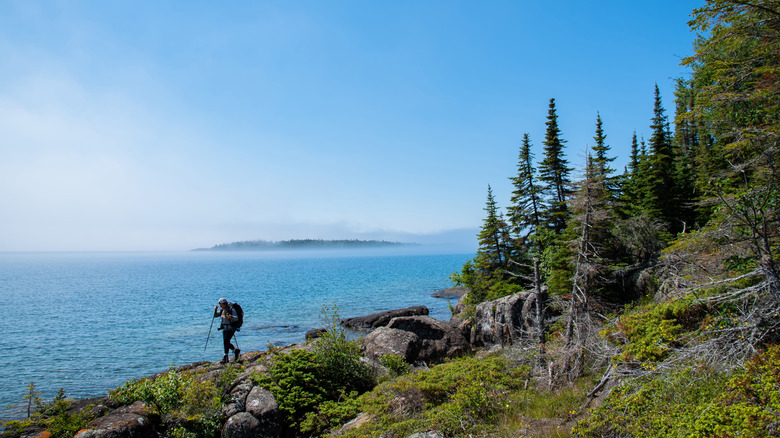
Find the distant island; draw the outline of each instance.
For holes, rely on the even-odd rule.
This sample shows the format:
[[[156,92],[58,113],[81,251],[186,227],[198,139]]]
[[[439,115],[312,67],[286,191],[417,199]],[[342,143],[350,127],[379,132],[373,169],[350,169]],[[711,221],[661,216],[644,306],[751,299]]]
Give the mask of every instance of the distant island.
[[[333,240],[311,239],[292,239],[294,240],[272,241],[257,240],[249,241],[241,241],[216,245],[210,248],[200,248],[192,250],[194,251],[257,251],[276,250],[299,249],[353,249],[408,246],[417,245],[413,243],[394,242],[379,240]]]

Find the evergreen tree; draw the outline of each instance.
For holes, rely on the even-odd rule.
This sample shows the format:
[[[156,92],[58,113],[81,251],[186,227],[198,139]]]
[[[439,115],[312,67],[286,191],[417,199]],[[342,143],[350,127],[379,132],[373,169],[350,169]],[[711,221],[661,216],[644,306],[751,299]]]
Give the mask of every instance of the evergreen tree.
[[[675,192],[675,157],[671,139],[669,133],[667,117],[661,101],[660,92],[657,85],[655,87],[653,116],[651,125],[652,133],[650,141],[650,152],[643,170],[640,181],[641,193],[643,197],[643,209],[648,216],[658,218],[666,222],[672,231],[682,229],[678,220],[678,214],[675,197],[670,195]]]
[[[492,191],[492,187],[488,185],[488,194],[485,208],[486,214],[482,227],[478,235],[479,244],[479,248],[477,252],[477,265],[480,270],[487,272],[492,272],[506,267],[506,255],[508,235],[507,230],[507,225],[497,207]]]
[[[611,174],[615,172],[615,169],[609,167],[610,163],[616,159],[613,157],[609,157],[610,146],[606,145],[606,136],[603,129],[603,123],[599,113],[597,113],[596,126],[594,140],[595,144],[592,148],[594,155],[592,158],[594,169],[602,175],[608,184]]]
[[[540,195],[540,188],[535,181],[536,175],[536,170],[533,165],[533,155],[531,151],[531,143],[529,135],[525,133],[523,138],[519,153],[517,169],[517,176],[510,178],[514,188],[511,199],[511,206],[507,208],[513,234],[523,241],[525,247],[528,239],[538,228],[541,224],[540,216],[543,207]]]
[[[617,212],[622,218],[626,218],[640,214],[641,199],[638,192],[639,181],[640,161],[641,156],[636,132],[634,131],[632,138],[629,161],[622,174],[619,179]]]
[[[780,244],[780,171],[777,165],[780,140],[780,55],[780,4],[775,0],[760,0],[753,2],[730,0],[707,0],[706,5],[694,11],[693,28],[703,34],[695,45],[695,54],[684,61],[693,68],[693,83],[697,90],[694,112],[705,121],[715,141],[710,165],[722,163],[720,168],[714,167],[709,173],[708,192],[720,202],[720,214],[716,217],[730,245],[746,245],[753,254],[758,268],[764,276],[766,288],[776,301],[780,301],[780,268],[778,264]]]
[[[470,304],[477,304],[485,300],[507,295],[519,291],[520,287],[516,285],[518,279],[509,268],[513,253],[513,247],[509,227],[497,206],[492,191],[492,187],[488,185],[488,194],[485,208],[486,216],[483,220],[483,224],[478,235],[479,246],[474,258],[465,264],[460,274],[454,275],[453,280],[470,288],[469,299]]]
[[[562,233],[565,229],[569,214],[567,203],[567,198],[571,192],[571,183],[569,175],[572,169],[568,167],[568,163],[564,156],[563,146],[565,142],[561,137],[554,99],[550,99],[546,127],[546,131],[544,143],[544,158],[540,165],[540,181],[544,183],[543,192],[547,198],[545,215],[545,219],[550,229],[556,233]]]
[[[630,160],[628,166],[629,173],[632,178],[636,176],[639,166],[640,153],[636,133],[634,130],[632,138],[631,147]]]
[[[695,98],[695,93],[688,82],[679,78],[676,84],[675,97],[676,108],[675,115],[675,130],[676,162],[674,179],[676,188],[675,192],[676,202],[679,207],[679,218],[683,223],[683,231],[696,221],[696,208],[697,196],[695,188],[695,166],[694,157],[695,151],[700,149],[699,143],[700,133],[697,120],[693,115],[693,109]]]

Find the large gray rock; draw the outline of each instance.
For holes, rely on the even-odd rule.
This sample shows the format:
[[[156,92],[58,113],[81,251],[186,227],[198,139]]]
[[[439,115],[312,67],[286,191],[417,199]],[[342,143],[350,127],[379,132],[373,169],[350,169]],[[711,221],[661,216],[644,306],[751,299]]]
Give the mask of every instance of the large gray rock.
[[[473,322],[471,342],[474,346],[487,347],[498,345],[504,346],[512,344],[523,338],[528,338],[534,328],[533,309],[528,299],[534,295],[530,292],[522,292],[520,293],[481,303],[477,307]]]
[[[422,343],[419,337],[413,332],[385,327],[379,327],[367,335],[363,342],[366,356],[374,359],[379,358],[383,355],[390,354],[404,358],[409,363],[413,363],[417,358],[422,347]]]
[[[224,415],[227,417],[231,417],[246,410],[246,400],[248,395],[252,389],[252,385],[251,381],[245,380],[237,385],[230,391],[228,400],[222,410]]]
[[[344,327],[357,330],[364,330],[376,328],[387,325],[394,317],[408,316],[425,315],[429,315],[429,309],[425,306],[415,306],[407,308],[391,310],[377,313],[365,316],[355,317],[343,319],[341,322]]]
[[[470,345],[464,336],[457,330],[447,323],[428,316],[412,316],[410,317],[399,317],[392,319],[388,326],[390,328],[411,332],[417,335],[421,341],[421,348],[416,361],[433,362],[438,362],[446,358],[462,355],[470,351]]]
[[[84,438],[157,438],[158,434],[154,429],[154,419],[152,418],[151,410],[147,405],[142,402],[138,401],[129,406],[122,407],[102,417],[100,417],[91,422],[88,429],[81,430],[73,437]]]
[[[224,425],[221,434],[222,438],[253,438],[266,437],[262,433],[262,429],[260,421],[250,414],[246,412],[240,412],[230,417]]]
[[[413,434],[407,437],[408,438],[446,438],[446,436],[441,433],[437,431],[425,431],[427,432],[422,432]]]
[[[459,316],[452,316],[448,324],[463,335],[465,339],[470,340],[472,331],[473,321],[472,319],[464,319]]]
[[[259,386],[254,386],[246,399],[246,411],[256,418],[260,423],[260,428],[263,436],[274,437],[279,436],[280,430],[280,412],[278,404],[271,392]]]

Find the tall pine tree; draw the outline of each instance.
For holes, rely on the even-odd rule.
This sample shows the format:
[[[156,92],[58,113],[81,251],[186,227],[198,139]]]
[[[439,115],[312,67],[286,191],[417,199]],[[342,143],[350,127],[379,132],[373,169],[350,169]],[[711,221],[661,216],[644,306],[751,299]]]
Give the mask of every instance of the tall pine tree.
[[[644,211],[648,216],[660,219],[666,223],[670,230],[674,232],[682,229],[682,224],[679,219],[675,193],[676,188],[674,179],[676,168],[675,158],[672,140],[669,135],[668,120],[662,103],[659,88],[655,85],[653,116],[651,125],[652,133],[649,144],[650,149],[641,177],[640,185],[643,198],[642,206]]]
[[[543,207],[540,195],[540,188],[536,181],[536,170],[533,164],[533,155],[531,151],[531,143],[529,135],[525,133],[523,138],[519,153],[517,168],[517,176],[510,178],[514,188],[511,199],[511,205],[507,208],[509,220],[511,224],[513,234],[523,241],[523,246],[527,246],[529,237],[536,231],[541,224],[541,215]]]
[[[568,167],[568,162],[565,158],[563,149],[565,141],[561,138],[561,134],[558,124],[558,119],[554,99],[550,99],[547,118],[544,145],[544,158],[539,167],[540,180],[543,184],[543,192],[546,198],[547,209],[544,215],[549,228],[556,233],[562,233],[565,229],[569,215],[567,200],[572,191],[571,186],[570,173],[572,169]]]

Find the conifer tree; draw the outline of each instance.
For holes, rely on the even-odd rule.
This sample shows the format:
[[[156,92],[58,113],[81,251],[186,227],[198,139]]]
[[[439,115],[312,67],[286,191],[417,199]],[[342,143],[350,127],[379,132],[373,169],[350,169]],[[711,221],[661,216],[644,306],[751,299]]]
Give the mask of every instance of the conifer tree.
[[[628,166],[629,173],[632,178],[636,176],[639,166],[640,153],[636,134],[636,130],[633,133],[631,145],[630,160]]]
[[[699,143],[700,133],[697,120],[693,115],[693,109],[695,98],[695,93],[688,81],[678,79],[675,91],[675,101],[676,105],[675,118],[675,149],[676,162],[674,178],[676,190],[675,189],[676,202],[679,207],[679,220],[683,222],[683,232],[696,221],[696,208],[697,196],[695,186],[695,166],[694,157],[695,151],[700,149]]]
[[[531,151],[531,143],[529,135],[525,133],[523,138],[519,153],[517,169],[517,176],[510,178],[514,188],[511,199],[511,205],[507,208],[509,220],[512,227],[513,234],[523,241],[523,246],[527,248],[529,244],[528,239],[541,225],[540,215],[543,207],[540,195],[540,189],[536,181],[536,170],[533,165],[533,155]]]
[[[662,103],[659,88],[655,85],[653,116],[651,126],[652,132],[649,155],[645,161],[646,165],[641,178],[641,190],[643,198],[643,209],[648,216],[658,218],[666,222],[672,231],[682,229],[678,221],[678,214],[675,196],[669,196],[675,192],[675,158],[668,127],[668,120]]]
[[[622,174],[619,179],[618,190],[618,200],[617,211],[622,218],[626,218],[640,214],[641,199],[638,192],[639,188],[640,154],[638,139],[634,130],[631,143],[629,161]]]
[[[509,292],[499,290],[502,283],[510,284],[514,280],[508,270],[508,261],[511,255],[512,247],[508,225],[499,210],[495,201],[491,186],[489,185],[485,209],[486,214],[478,236],[479,247],[474,258],[465,265],[459,277],[462,283],[471,289],[469,300],[473,305],[487,299],[502,296]]]
[[[599,113],[597,112],[596,127],[594,139],[595,145],[591,148],[594,155],[592,158],[594,169],[601,174],[609,184],[610,175],[615,172],[614,168],[609,167],[611,162],[616,159],[613,157],[609,157],[610,146],[606,144],[606,135],[603,129],[603,123]]]
[[[477,253],[480,260],[480,267],[488,271],[492,271],[496,269],[504,268],[506,263],[506,256],[507,226],[500,212],[499,211],[492,192],[492,187],[488,184],[488,194],[485,208],[486,216],[483,221],[483,225],[478,236],[480,245]]]
[[[571,192],[571,186],[570,173],[572,169],[568,167],[568,162],[564,157],[563,147],[565,142],[561,137],[554,99],[550,99],[547,118],[544,145],[544,158],[539,167],[540,181],[544,183],[543,192],[547,199],[546,206],[545,219],[550,229],[556,233],[562,233],[565,229],[569,214],[567,203],[567,198]]]
[[[778,264],[780,245],[780,172],[777,165],[780,140],[780,54],[780,4],[776,1],[707,0],[706,5],[694,11],[693,29],[703,33],[695,45],[695,54],[684,61],[693,67],[693,82],[697,89],[695,110],[706,122],[715,140],[715,149],[722,157],[722,167],[711,174],[706,189],[720,201],[721,211],[729,214],[718,216],[730,245],[747,245],[764,277],[766,288],[776,302],[780,302],[780,268]]]

